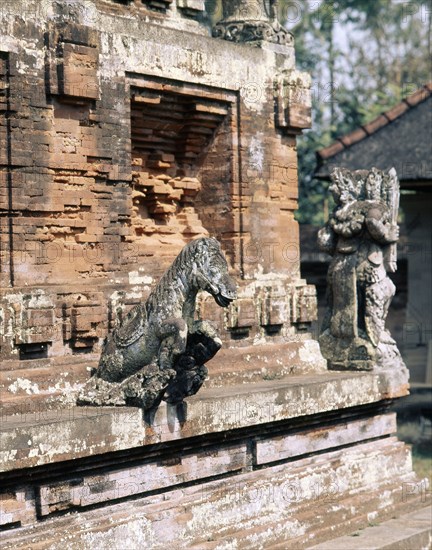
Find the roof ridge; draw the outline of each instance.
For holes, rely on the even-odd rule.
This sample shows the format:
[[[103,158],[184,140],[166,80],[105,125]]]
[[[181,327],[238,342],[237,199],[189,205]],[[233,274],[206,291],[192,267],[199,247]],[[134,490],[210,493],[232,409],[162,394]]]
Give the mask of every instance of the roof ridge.
[[[383,127],[391,123],[403,115],[409,110],[415,107],[432,95],[432,82],[428,82],[412,94],[404,98],[397,104],[388,110],[383,112],[371,121],[353,130],[342,136],[337,137],[333,143],[326,147],[317,151],[317,155],[324,160],[330,158],[338,153],[373,134]]]

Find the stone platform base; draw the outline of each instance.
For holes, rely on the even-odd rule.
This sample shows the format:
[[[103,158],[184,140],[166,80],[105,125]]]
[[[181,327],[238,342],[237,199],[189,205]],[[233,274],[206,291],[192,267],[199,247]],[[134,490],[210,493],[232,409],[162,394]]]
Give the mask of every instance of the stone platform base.
[[[4,417],[1,443],[3,468],[0,478],[2,488],[0,520],[3,527],[2,548],[77,549],[194,548],[198,549],[259,548],[301,549],[352,532],[373,522],[384,520],[423,501],[422,483],[412,471],[410,449],[393,435],[397,429],[395,415],[388,412],[390,397],[400,391],[385,376],[368,373],[327,373],[265,382],[247,388],[243,385],[206,390],[189,400],[187,408],[161,407],[151,426],[144,421],[140,409],[78,408],[49,413],[44,417]]]
[[[415,549],[430,550],[432,547],[432,507],[428,506],[379,524],[375,522],[371,522],[369,527],[355,532],[348,536],[339,537],[312,547],[308,550],[345,550],[348,548],[351,550],[408,550]]]
[[[0,402],[7,416],[43,413],[50,410],[66,409],[75,403],[78,393],[89,379],[92,369],[97,368],[99,355],[85,355],[81,357],[74,356],[26,361],[6,361],[0,364]],[[252,345],[239,348],[223,348],[207,365],[209,375],[202,388],[214,388],[245,384],[249,387],[266,380],[280,380],[290,376],[327,372],[326,362],[320,354],[318,343],[307,335],[299,335],[295,342],[277,342]]]

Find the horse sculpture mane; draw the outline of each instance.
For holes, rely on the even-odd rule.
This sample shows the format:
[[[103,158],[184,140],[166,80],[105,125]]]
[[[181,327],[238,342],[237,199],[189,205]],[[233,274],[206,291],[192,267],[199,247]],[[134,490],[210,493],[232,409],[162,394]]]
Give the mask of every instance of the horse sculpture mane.
[[[150,313],[160,305],[160,299],[163,295],[165,290],[173,287],[171,286],[181,283],[185,285],[188,274],[192,268],[192,264],[196,259],[198,254],[208,254],[209,259],[215,259],[217,252],[222,258],[220,246],[217,240],[212,238],[201,238],[192,241],[182,249],[172,264],[163,275],[155,288],[151,292],[147,300],[146,305],[147,313]]]
[[[186,245],[152,291],[145,304],[139,304],[130,311],[121,324],[110,333],[105,340],[98,367],[79,395],[77,403],[89,405],[137,405],[145,409],[156,409],[162,398],[171,402],[181,402],[186,396],[195,394],[204,381],[207,373],[204,363],[213,357],[221,346],[221,342],[212,326],[208,322],[194,320],[196,294],[201,290],[209,292],[220,306],[227,307],[236,297],[236,285],[228,274],[228,267],[217,240],[212,238],[200,238]]]

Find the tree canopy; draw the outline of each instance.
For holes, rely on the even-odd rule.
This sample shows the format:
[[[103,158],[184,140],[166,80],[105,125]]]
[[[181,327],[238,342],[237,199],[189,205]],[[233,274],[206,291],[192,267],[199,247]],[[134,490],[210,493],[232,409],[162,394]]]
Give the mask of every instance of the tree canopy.
[[[313,177],[316,164],[315,155],[316,151],[332,143],[334,139],[368,122],[432,80],[431,49],[432,8],[429,0],[278,0],[279,20],[294,34],[295,40],[297,67],[310,73],[312,77],[313,127],[298,138],[297,145],[299,164],[299,208],[295,216],[300,222],[320,225],[325,221],[329,206],[326,201],[328,184]],[[222,17],[221,0],[206,0],[207,9],[213,24]]]
[[[397,0],[283,0],[279,3],[280,17],[295,36],[297,66],[311,74],[313,82],[313,128],[298,139],[299,175],[300,194],[297,218],[301,223],[323,224],[329,206],[325,202],[327,183],[314,179],[313,175],[316,164],[315,152],[331,143],[336,138],[368,122],[432,80],[431,61],[431,25],[432,11],[429,0],[412,0],[408,3]]]

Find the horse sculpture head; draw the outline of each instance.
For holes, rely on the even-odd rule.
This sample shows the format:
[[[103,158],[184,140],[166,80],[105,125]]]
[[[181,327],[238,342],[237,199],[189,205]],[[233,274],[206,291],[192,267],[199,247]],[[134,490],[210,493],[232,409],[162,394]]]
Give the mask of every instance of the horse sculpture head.
[[[217,304],[222,307],[227,307],[231,302],[237,298],[237,294],[236,285],[233,279],[229,276],[227,262],[221,250],[219,242],[213,238],[201,238],[190,243],[191,249],[193,248],[193,272],[196,286],[200,289],[209,292],[214,298]]]

